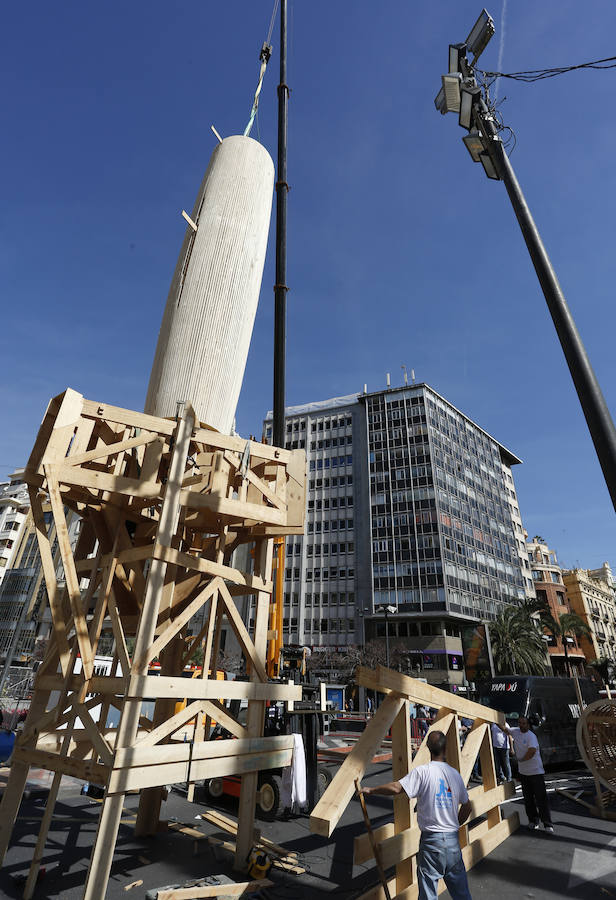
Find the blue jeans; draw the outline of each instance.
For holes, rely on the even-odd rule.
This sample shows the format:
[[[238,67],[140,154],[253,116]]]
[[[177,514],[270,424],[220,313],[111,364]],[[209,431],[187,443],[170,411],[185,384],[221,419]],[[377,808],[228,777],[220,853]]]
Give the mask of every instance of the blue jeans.
[[[457,832],[422,832],[417,860],[417,873],[419,889],[419,900],[436,900],[438,883],[439,879],[443,878],[453,900],[472,900],[468,887],[467,876],[461,853]]]
[[[495,766],[497,777],[502,777],[503,780],[507,781],[511,781],[511,771],[508,748],[499,748],[493,747]]]

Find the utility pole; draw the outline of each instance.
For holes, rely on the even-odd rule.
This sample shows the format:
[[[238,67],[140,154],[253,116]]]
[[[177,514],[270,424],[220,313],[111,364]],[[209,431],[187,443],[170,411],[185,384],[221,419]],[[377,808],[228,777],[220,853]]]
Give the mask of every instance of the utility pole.
[[[278,86],[278,147],[276,193],[276,250],[274,338],[273,434],[272,439],[275,446],[284,447],[285,439],[285,380],[286,358],[286,296],[288,289],[286,285],[286,229],[288,184],[287,183],[287,130],[289,89],[287,83],[287,0],[280,0],[280,82]]]
[[[494,32],[493,20],[484,9],[464,43],[449,46],[449,73],[442,76],[443,85],[434,103],[441,113],[458,112],[460,125],[469,132],[463,140],[474,162],[481,162],[488,177],[504,183],[541,286],[586,420],[613,504],[616,510],[616,429],[582,341],[550,260],[500,137],[495,118],[474,76],[474,66]],[[467,57],[467,52],[474,55],[471,65]]]

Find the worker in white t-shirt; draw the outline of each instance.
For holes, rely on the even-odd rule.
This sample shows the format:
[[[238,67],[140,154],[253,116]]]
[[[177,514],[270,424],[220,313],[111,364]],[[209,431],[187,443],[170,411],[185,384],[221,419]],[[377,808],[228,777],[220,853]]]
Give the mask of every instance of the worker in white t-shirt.
[[[445,762],[446,737],[442,731],[432,731],[426,740],[431,756],[431,762],[417,767],[400,780],[373,787],[362,788],[365,795],[378,794],[393,797],[405,791],[410,798],[417,798],[417,819],[421,834],[417,863],[417,873],[419,889],[419,900],[436,900],[439,879],[443,878],[453,900],[472,900],[468,887],[467,876],[459,844],[458,829],[467,819],[471,811],[471,805],[465,785],[458,771]]]
[[[522,789],[526,813],[528,817],[530,830],[537,830],[540,820],[549,834],[554,832],[547,796],[544,775],[544,770],[537,737],[530,729],[530,723],[527,717],[519,716],[519,727],[512,728],[505,724],[505,730],[513,739],[515,753],[518,765],[518,771]]]

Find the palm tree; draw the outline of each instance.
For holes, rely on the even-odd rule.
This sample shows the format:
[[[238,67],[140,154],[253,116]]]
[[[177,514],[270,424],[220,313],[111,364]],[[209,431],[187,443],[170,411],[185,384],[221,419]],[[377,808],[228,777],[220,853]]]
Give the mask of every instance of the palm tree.
[[[571,678],[571,669],[568,656],[568,642],[567,638],[585,636],[589,637],[591,633],[589,628],[579,615],[569,612],[561,614],[556,619],[548,610],[541,615],[541,624],[544,630],[558,642],[562,642],[564,650],[567,675]]]
[[[526,674],[545,675],[545,651],[540,630],[525,610],[509,604],[498,615],[495,621],[488,624],[494,664],[498,674]]]
[[[598,673],[607,688],[614,675],[616,670],[616,666],[611,658],[603,656],[596,659],[588,665]]]

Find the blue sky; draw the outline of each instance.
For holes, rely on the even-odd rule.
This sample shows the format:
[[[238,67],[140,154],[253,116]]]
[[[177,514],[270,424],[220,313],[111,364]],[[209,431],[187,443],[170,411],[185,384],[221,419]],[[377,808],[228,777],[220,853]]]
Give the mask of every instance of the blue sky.
[[[479,3],[455,0],[423,4],[290,0],[289,53],[288,348],[287,401],[289,405],[385,386],[386,371],[400,384],[403,363],[523,459],[515,473],[523,519],[531,536],[539,532],[557,551],[562,564],[596,568],[606,559],[616,564],[614,513],[553,326],[502,184],[488,181],[464,148],[456,115],[440,117],[433,106],[450,43],[463,40],[480,10]],[[34,3],[6,7],[0,63],[3,89],[3,180],[0,245],[2,302],[0,479],[26,460],[48,399],[69,385],[91,399],[142,409],[161,316],[184,230],[181,209],[190,209],[213,147],[212,123],[223,136],[244,131],[274,2],[164,2]],[[500,81],[501,114],[518,136],[512,159],[611,410],[616,409],[613,284],[616,280],[612,209],[616,185],[613,155],[616,127],[612,113],[616,70],[578,72],[530,85]],[[608,0],[557,0],[507,2],[501,47],[503,0],[489,6],[498,30],[480,65],[496,70],[500,47],[504,72],[572,64],[615,55],[616,6]],[[272,404],[273,223],[260,303],[237,419],[239,432],[260,434],[262,417]],[[276,156],[276,89],[279,59],[275,50],[265,81],[255,136]]]

